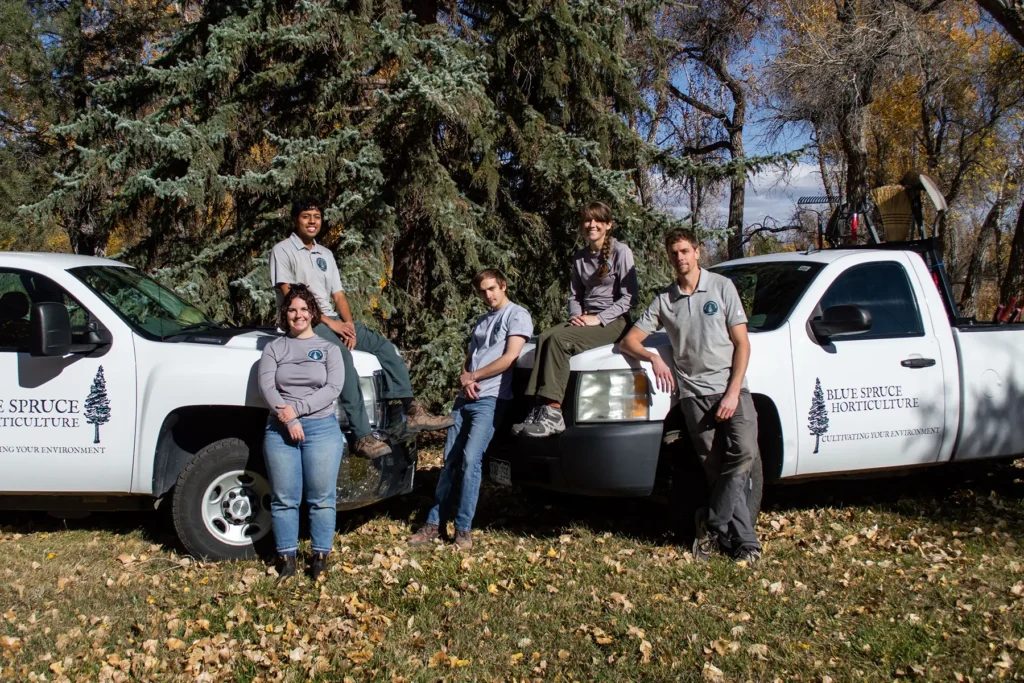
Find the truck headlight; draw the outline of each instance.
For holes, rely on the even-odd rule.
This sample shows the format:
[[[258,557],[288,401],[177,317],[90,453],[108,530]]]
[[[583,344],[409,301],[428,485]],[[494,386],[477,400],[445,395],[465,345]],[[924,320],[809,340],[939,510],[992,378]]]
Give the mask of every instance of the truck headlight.
[[[576,422],[639,421],[649,419],[649,383],[643,370],[615,370],[611,371],[583,372],[579,374],[576,410]]]
[[[364,406],[370,425],[374,427],[378,426],[378,414],[376,390],[376,383],[374,377],[360,377],[360,387],[363,400]],[[344,414],[344,410],[339,399],[334,403],[334,410],[336,418],[341,422],[343,417],[346,424],[348,420]]]
[[[360,385],[365,411],[371,425],[376,427],[378,420],[377,407],[376,384],[373,377],[360,377]]]

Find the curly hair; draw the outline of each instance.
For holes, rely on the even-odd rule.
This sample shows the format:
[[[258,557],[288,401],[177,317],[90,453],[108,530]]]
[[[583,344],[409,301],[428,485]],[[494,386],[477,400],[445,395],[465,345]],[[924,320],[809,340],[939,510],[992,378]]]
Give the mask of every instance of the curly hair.
[[[323,214],[323,203],[319,200],[313,197],[302,197],[295,200],[291,207],[291,217],[294,221],[303,211],[310,210],[315,210]]]
[[[297,298],[302,299],[307,305],[311,318],[311,328],[319,325],[322,319],[322,313],[314,295],[306,285],[302,284],[289,284],[289,292],[283,297],[278,314],[278,322],[279,328],[287,332],[291,329],[288,323],[287,312],[291,302]]]

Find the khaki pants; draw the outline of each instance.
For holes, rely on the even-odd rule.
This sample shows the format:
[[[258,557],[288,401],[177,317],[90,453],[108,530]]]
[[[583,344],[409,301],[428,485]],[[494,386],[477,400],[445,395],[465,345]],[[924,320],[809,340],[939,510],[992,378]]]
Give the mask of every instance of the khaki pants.
[[[570,372],[570,358],[574,355],[597,347],[616,342],[623,337],[628,325],[628,319],[623,316],[604,326],[584,327],[574,326],[564,323],[548,329],[540,335],[536,347],[534,364],[525,394],[540,396],[555,402],[563,402]]]

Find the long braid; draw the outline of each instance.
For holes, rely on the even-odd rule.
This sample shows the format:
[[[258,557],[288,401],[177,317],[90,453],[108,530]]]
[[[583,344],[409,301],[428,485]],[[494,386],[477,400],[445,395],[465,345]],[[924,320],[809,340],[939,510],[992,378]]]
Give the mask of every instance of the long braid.
[[[610,234],[606,234],[600,253],[601,260],[601,264],[597,272],[597,276],[601,279],[603,279],[610,273],[610,261],[612,250],[612,238]]]

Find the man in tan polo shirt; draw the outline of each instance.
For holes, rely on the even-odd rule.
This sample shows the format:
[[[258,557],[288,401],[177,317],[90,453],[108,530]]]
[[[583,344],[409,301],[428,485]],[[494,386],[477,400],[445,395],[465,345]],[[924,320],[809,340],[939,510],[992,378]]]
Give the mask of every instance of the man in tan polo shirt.
[[[697,511],[694,558],[704,560],[717,551],[749,564],[761,558],[761,547],[747,509],[746,490],[754,458],[758,457],[756,411],[744,378],[750,355],[746,314],[736,288],[730,279],[699,267],[700,244],[690,230],[672,230],[664,241],[677,280],[661,291],[620,344],[621,351],[652,364],[659,390],[678,390],[679,406],[711,488],[708,507]],[[658,353],[643,347],[643,340],[663,326],[672,344],[673,366],[671,370]]]

